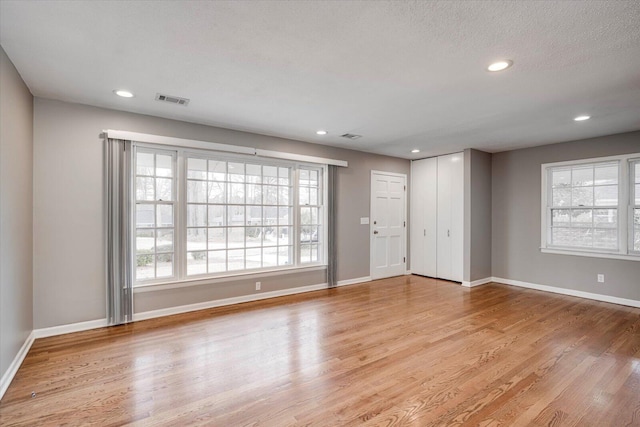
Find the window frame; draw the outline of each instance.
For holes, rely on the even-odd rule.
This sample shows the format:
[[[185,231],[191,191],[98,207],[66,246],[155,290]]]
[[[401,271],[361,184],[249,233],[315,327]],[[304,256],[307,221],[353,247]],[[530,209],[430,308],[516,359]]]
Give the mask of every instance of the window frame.
[[[633,194],[631,166],[634,162],[640,161],[640,153],[612,156],[548,163],[541,164],[541,235],[540,252],[545,253],[558,254],[604,258],[640,261],[640,251],[633,251]],[[550,235],[552,228],[552,186],[551,173],[554,169],[603,164],[614,162],[618,164],[618,185],[617,223],[616,228],[618,239],[618,250],[611,249],[558,246],[551,245]],[[596,206],[594,201],[594,206],[587,206],[583,208],[594,210],[611,208],[607,206]],[[567,208],[575,208],[571,206]]]
[[[135,278],[136,270],[136,235],[132,232],[133,264],[132,269],[134,273],[133,288],[156,287],[180,287],[191,283],[215,283],[240,277],[261,276],[308,270],[326,269],[327,263],[327,212],[326,208],[327,192],[327,165],[323,164],[283,159],[264,158],[253,155],[231,153],[188,147],[173,146],[133,141],[134,155],[139,151],[157,153],[173,153],[174,157],[174,253],[174,276],[139,281]],[[277,266],[227,271],[218,273],[206,273],[194,275],[187,275],[187,187],[188,183],[187,172],[187,160],[190,156],[210,160],[259,164],[259,165],[291,168],[291,209],[293,213],[292,234],[291,238],[293,265]],[[322,253],[318,253],[320,259],[316,262],[300,263],[300,217],[299,192],[299,168],[317,169],[321,177],[322,203],[323,201],[321,233]],[[136,199],[135,177],[137,157],[134,157],[132,202],[135,207]],[[135,208],[132,223],[135,231]],[[226,203],[222,206],[230,206]]]

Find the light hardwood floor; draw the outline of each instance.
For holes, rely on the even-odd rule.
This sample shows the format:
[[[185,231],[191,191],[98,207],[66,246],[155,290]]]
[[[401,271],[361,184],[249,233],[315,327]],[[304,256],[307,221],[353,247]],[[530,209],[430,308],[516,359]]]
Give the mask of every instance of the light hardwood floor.
[[[362,425],[601,426],[640,425],[640,309],[494,284],[467,290],[456,284],[413,276],[407,276],[345,287],[167,317],[127,325],[37,340],[0,404],[0,425],[143,425],[284,426],[291,425],[340,426]]]

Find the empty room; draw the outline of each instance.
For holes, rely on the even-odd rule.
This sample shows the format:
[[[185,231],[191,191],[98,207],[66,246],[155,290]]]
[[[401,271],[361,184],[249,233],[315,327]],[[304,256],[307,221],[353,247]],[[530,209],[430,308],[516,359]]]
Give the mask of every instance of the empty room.
[[[0,0],[0,426],[404,426],[640,426],[640,1],[72,1]]]

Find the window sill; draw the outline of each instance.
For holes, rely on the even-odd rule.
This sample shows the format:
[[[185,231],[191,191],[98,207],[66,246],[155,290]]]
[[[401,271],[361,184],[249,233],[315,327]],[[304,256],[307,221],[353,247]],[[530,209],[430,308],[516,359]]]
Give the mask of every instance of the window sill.
[[[584,251],[574,250],[569,250],[546,248],[540,248],[541,253],[557,254],[561,255],[578,256],[609,259],[614,259],[634,261],[640,261],[640,255],[634,255],[614,253],[605,253]]]
[[[178,281],[169,282],[138,284],[133,286],[134,293],[141,293],[189,287],[205,285],[210,285],[220,283],[226,283],[234,281],[258,279],[266,277],[277,276],[323,270],[326,270],[327,266],[323,264],[317,264],[315,265],[300,267],[295,267],[283,269],[260,271],[261,272],[240,273],[221,276],[202,278],[195,278]]]

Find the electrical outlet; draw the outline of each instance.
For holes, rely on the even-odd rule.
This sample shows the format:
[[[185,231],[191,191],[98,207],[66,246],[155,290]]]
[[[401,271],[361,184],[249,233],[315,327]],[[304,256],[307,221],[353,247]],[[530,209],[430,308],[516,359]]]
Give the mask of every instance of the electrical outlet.
[[[605,279],[604,278],[604,274],[597,274],[597,279],[598,283],[604,283]]]
[[[256,282],[256,283],[255,287],[256,291],[261,290],[261,282]]]

